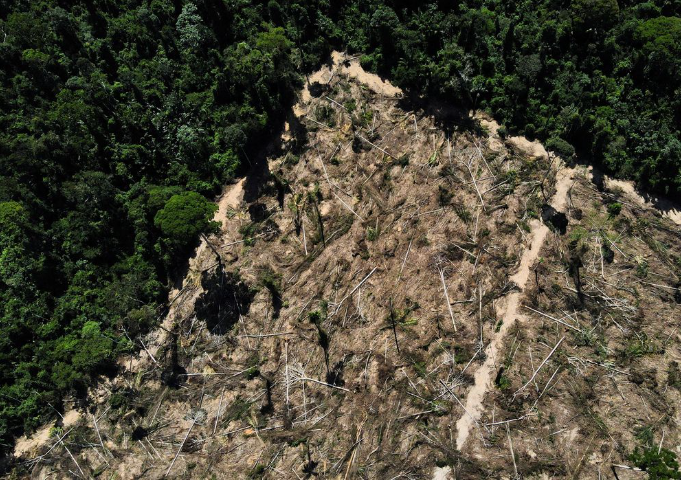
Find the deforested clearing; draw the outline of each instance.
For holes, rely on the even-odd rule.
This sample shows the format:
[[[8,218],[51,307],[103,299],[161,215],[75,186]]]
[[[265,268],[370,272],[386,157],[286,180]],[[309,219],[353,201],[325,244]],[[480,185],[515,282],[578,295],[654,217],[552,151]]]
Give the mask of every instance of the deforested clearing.
[[[623,189],[596,189],[586,168],[566,164],[538,143],[520,137],[500,138],[493,120],[437,105],[417,106],[384,80],[364,73],[358,61],[335,53],[332,64],[311,78],[289,119],[285,143],[266,158],[254,159],[254,173],[225,189],[216,216],[222,230],[203,239],[180,286],[171,293],[163,327],[141,338],[139,355],[119,360],[123,373],[91,393],[97,401],[76,423],[39,443],[16,451],[33,477],[96,476],[118,478],[598,478],[616,470],[621,479],[632,473],[629,457],[642,438],[669,450],[679,444],[678,411],[681,388],[678,327],[681,246],[678,226],[645,203],[628,201]]]

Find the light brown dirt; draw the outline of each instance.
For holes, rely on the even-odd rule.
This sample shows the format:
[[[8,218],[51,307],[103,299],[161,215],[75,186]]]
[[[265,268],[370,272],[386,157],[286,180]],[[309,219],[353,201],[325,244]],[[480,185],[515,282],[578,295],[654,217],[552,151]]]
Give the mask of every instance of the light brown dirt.
[[[306,79],[306,83],[301,93],[301,99],[303,104],[309,103],[312,99],[308,88],[309,84],[316,83],[327,84],[332,78],[332,71],[334,74],[344,74],[349,76],[370,89],[375,93],[388,97],[398,97],[402,95],[402,91],[377,75],[363,69],[357,57],[348,57],[346,53],[335,51],[331,54],[332,66],[324,66],[319,70],[311,75]],[[303,112],[302,105],[299,104],[294,107],[294,111],[297,116],[301,116]]]
[[[574,171],[566,209],[572,212],[566,237],[548,233],[541,250],[538,281],[527,285],[521,297],[521,303],[579,328],[585,333],[581,334],[537,313],[524,309],[523,321],[514,326],[498,354],[508,386],[489,388],[480,420],[484,425],[508,420],[519,473],[525,478],[602,478],[611,475],[612,464],[633,466],[627,454],[650,441],[655,449],[666,448],[676,451],[679,440],[679,384],[671,383],[674,361],[678,362],[680,337],[675,322],[678,303],[674,298],[679,272],[672,259],[679,258],[678,238],[681,233],[671,221],[645,205],[632,201],[626,189],[619,191],[607,180],[606,191],[600,194],[591,183],[589,173],[579,168]],[[490,426],[484,442],[477,436],[470,435],[462,451],[468,458],[495,459],[490,466],[499,477],[512,476],[514,469],[508,449],[505,425]],[[579,307],[574,282],[567,267],[574,250],[575,241],[582,260],[580,271],[586,306]],[[566,337],[561,347],[535,378],[536,385],[531,384],[516,397],[512,394],[527,380],[560,337]],[[614,252],[612,263],[600,262],[600,246],[607,237]],[[607,214],[606,205],[619,197],[623,204],[622,212],[616,217]],[[635,471],[617,468],[619,478],[644,478]]]
[[[16,457],[26,457],[33,454],[50,442],[56,422],[46,425],[28,437],[24,436],[18,439],[15,445],[13,455]],[[76,424],[81,417],[81,413],[76,410],[68,410],[63,416],[61,420],[63,430],[67,430]]]
[[[444,132],[424,111],[405,112],[379,88],[360,84],[355,74],[338,61],[318,78],[329,86],[322,98],[303,97],[296,109],[308,138],[305,148],[272,155],[258,185],[248,184],[249,202],[243,202],[243,181],[224,192],[216,218],[224,226],[219,235],[208,236],[230,274],[237,275],[252,292],[250,307],[236,315],[230,332],[212,335],[194,307],[205,292],[202,277],[215,272],[216,254],[204,242],[192,259],[179,296],[171,295],[172,307],[163,326],[176,329],[178,361],[188,374],[179,389],[163,386],[160,372],[168,363],[171,339],[162,328],[144,338],[158,365],[145,352],[111,384],[91,408],[103,417],[99,423],[108,453],[102,450],[93,427],[82,425],[67,442],[85,471],[128,478],[163,478],[177,454],[168,478],[408,478],[513,478],[505,429],[492,426],[480,436],[463,416],[459,400],[483,423],[513,418],[527,411],[538,397],[534,385],[512,400],[507,387],[491,386],[498,366],[503,363],[512,392],[521,385],[563,332],[555,323],[518,308],[530,304],[555,316],[572,315],[598,338],[571,336],[536,379],[541,388],[558,366],[560,370],[528,419],[510,426],[519,471],[525,478],[595,478],[614,461],[625,463],[635,443],[631,427],[662,416],[653,392],[673,406],[680,400],[676,388],[659,389],[622,381],[629,376],[595,377],[603,367],[580,363],[572,357],[604,362],[628,373],[655,366],[647,352],[632,364],[620,364],[636,335],[665,344],[664,369],[672,358],[680,357],[670,304],[675,247],[669,225],[642,207],[624,207],[621,220],[608,218],[601,198],[579,170],[549,168],[550,160],[524,141],[501,142],[492,121],[486,118],[488,134],[478,137],[452,124]],[[584,292],[596,296],[595,287],[606,289],[609,297],[642,303],[643,319],[599,303],[577,310],[567,269],[569,240],[581,232],[589,232],[581,239],[593,254],[583,256]],[[561,237],[536,220],[542,203],[541,181],[554,207],[570,215],[569,235]],[[34,475],[64,477],[73,466],[58,448],[30,473]],[[625,252],[601,270],[596,242],[602,233]],[[664,422],[666,445],[678,443],[676,411]],[[609,443],[593,433],[600,417],[617,443]],[[624,281],[634,293],[624,293],[599,281],[601,272],[608,283]],[[633,273],[642,264],[638,257],[647,261],[652,273],[639,279]],[[147,429],[143,442],[130,440],[137,425]],[[587,410],[579,403],[588,391],[597,391]],[[326,94],[340,105],[357,104],[352,113],[325,98]],[[441,269],[451,305],[446,304],[439,270]],[[627,400],[623,402],[611,379],[617,380]],[[654,377],[660,386],[666,381],[666,370]],[[113,393],[123,406],[110,408]],[[521,292],[511,290],[509,280],[521,286]],[[527,279],[536,269],[538,282]]]
[[[637,191],[633,182],[608,178],[606,178],[606,187],[610,190],[620,190],[624,195],[626,200],[645,208],[654,208],[660,211],[662,215],[669,219],[678,225],[681,225],[681,208],[678,204],[666,199],[652,197],[651,201],[647,199]]]
[[[465,404],[466,410],[457,422],[457,448],[462,449],[471,431],[477,424],[485,408],[485,395],[492,384],[495,375],[500,365],[499,354],[510,327],[516,323],[524,321],[524,316],[519,310],[522,292],[527,283],[531,268],[535,265],[546,238],[550,231],[548,227],[538,220],[532,220],[530,224],[531,230],[529,234],[531,238],[530,247],[523,252],[517,272],[510,279],[520,288],[520,292],[510,293],[498,308],[498,315],[503,322],[500,329],[496,334],[485,350],[486,359],[482,366],[476,371],[474,378],[474,385],[468,393]],[[549,203],[559,211],[564,211],[567,200],[567,193],[572,181],[573,169],[563,167],[557,172],[556,192]]]
[[[368,87],[375,93],[388,97],[398,97],[402,95],[402,90],[375,74],[365,71],[361,66],[358,58],[347,59],[346,54],[336,51],[331,54],[335,65],[340,67],[340,73],[346,74],[356,80],[361,84]],[[346,60],[349,64],[345,65]]]

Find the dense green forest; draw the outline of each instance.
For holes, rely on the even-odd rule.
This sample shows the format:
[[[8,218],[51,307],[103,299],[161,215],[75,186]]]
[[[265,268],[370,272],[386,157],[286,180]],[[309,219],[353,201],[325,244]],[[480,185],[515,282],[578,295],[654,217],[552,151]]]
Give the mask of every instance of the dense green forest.
[[[170,0],[0,1],[0,443],[8,448],[12,439],[54,415],[66,394],[81,397],[100,373],[115,374],[115,357],[134,348],[129,339],[157,323],[173,273],[184,263],[200,232],[212,229],[213,198],[224,183],[247,170],[248,162],[280,127],[307,73],[320,65],[334,47],[362,55],[363,66],[387,76],[410,95],[491,112],[509,130],[547,141],[549,146],[567,157],[576,153],[613,174],[634,179],[642,188],[672,196],[681,194],[681,0],[641,2],[608,0],[475,1],[443,2],[309,0]]]

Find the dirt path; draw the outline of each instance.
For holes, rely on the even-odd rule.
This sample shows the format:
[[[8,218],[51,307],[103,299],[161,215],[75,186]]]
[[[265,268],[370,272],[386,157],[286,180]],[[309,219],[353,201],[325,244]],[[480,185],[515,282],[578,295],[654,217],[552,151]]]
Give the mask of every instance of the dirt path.
[[[15,458],[23,457],[38,451],[44,445],[48,444],[52,437],[51,432],[57,422],[53,422],[42,427],[29,437],[23,436],[18,439],[15,445],[13,454]],[[81,413],[75,409],[67,412],[63,415],[62,426],[64,432],[74,425],[81,418]]]
[[[519,312],[521,294],[529,277],[531,269],[538,257],[549,231],[548,227],[538,220],[533,220],[530,224],[531,230],[530,234],[532,238],[530,248],[525,250],[521,259],[519,269],[510,279],[520,287],[521,291],[509,294],[504,302],[497,309],[498,316],[503,319],[502,326],[486,349],[486,359],[481,367],[474,374],[474,384],[466,398],[466,411],[457,422],[457,447],[459,451],[464,445],[472,428],[476,428],[475,422],[480,419],[484,409],[483,399],[492,382],[498,368],[498,355],[501,349],[508,330],[513,324],[515,320],[522,321],[522,316]],[[563,168],[557,173],[556,184],[556,191],[550,203],[554,208],[564,212],[567,200],[567,194],[572,182],[574,171],[568,168]]]

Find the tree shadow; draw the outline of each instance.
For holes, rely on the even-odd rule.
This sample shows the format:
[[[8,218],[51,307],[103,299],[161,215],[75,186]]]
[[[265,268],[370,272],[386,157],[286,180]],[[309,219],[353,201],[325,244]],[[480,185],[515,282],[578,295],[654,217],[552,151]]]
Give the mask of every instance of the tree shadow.
[[[633,194],[637,195],[647,204],[666,216],[675,218],[674,222],[678,223],[677,219],[681,219],[681,204],[677,199],[643,190],[634,184]],[[590,169],[591,180],[598,191],[602,193],[614,193],[613,188],[606,185],[609,179],[616,180],[616,176],[610,176],[607,172],[590,161],[588,157],[578,156],[573,164]]]
[[[253,297],[253,292],[241,279],[237,273],[225,272],[222,266],[218,266],[215,273],[203,272],[201,282],[204,291],[198,298],[195,305],[195,311],[198,319],[206,322],[207,328],[212,334],[221,335],[227,334],[238,320],[240,315],[244,315],[248,313]]]
[[[543,222],[551,227],[553,230],[558,232],[562,235],[566,235],[567,227],[569,222],[567,216],[562,212],[558,211],[549,204],[544,204],[541,209],[541,217]]]
[[[425,98],[415,94],[406,93],[398,102],[398,107],[408,112],[422,111],[424,115],[433,117],[435,126],[447,133],[467,131],[481,136],[485,133],[479,122],[469,114],[469,109],[463,105],[456,104],[451,101],[436,97]]]

